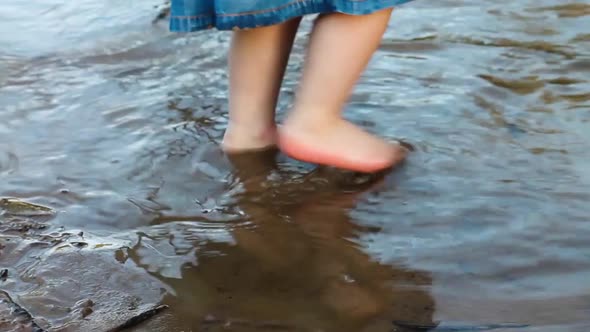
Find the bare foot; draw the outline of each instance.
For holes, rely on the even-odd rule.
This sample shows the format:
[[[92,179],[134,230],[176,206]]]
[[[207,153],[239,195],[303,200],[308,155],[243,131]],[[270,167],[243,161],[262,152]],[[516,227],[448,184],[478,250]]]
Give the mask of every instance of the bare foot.
[[[280,127],[278,136],[280,149],[286,154],[293,158],[301,161],[366,173],[377,172],[391,167],[402,161],[406,155],[406,151],[401,145],[389,143],[367,132],[345,120],[336,118],[328,121],[301,121],[288,119],[284,126]]]
[[[263,128],[256,128],[232,125],[230,124],[225,132],[222,144],[222,149],[228,153],[235,153],[270,149],[276,147],[277,141],[277,130],[275,126]]]

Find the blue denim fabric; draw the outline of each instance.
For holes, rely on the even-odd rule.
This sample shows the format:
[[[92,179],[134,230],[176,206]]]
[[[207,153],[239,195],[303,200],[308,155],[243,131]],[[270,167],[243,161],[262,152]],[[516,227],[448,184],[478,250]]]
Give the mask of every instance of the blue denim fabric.
[[[220,30],[225,30],[251,28],[270,25],[280,23],[292,18],[309,14],[338,12],[355,15],[368,14],[382,9],[396,6],[413,0],[172,0],[170,26],[171,31],[182,32],[188,32],[212,28]]]

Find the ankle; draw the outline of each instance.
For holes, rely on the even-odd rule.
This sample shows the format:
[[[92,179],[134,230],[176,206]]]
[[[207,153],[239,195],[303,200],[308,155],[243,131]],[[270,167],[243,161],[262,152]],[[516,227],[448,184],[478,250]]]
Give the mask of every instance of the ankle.
[[[238,119],[230,117],[227,127],[226,131],[240,133],[244,132],[249,133],[256,135],[263,135],[267,133],[275,130],[276,126],[274,119],[261,118],[253,116],[249,118],[244,118]]]
[[[228,151],[243,150],[248,150],[264,148],[268,146],[273,146],[276,142],[276,125],[267,125],[247,126],[242,124],[230,123],[227,128],[224,135],[222,145],[224,150]]]
[[[238,141],[239,140],[245,138],[260,140],[264,140],[274,138],[276,131],[276,125],[256,126],[250,126],[235,124],[230,124],[227,128],[224,135],[226,138]]]
[[[314,130],[321,130],[340,122],[342,119],[339,114],[332,113],[325,110],[308,108],[304,110],[296,108],[294,108],[285,120],[285,126],[287,127],[313,131]]]

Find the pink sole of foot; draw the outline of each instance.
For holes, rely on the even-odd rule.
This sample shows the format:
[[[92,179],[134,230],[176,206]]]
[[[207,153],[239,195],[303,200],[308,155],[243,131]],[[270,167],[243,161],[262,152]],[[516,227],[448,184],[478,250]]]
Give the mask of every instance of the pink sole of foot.
[[[319,149],[313,145],[302,143],[295,138],[289,137],[289,134],[282,132],[278,137],[278,145],[282,152],[292,158],[305,162],[321,165],[334,167],[364,173],[375,173],[389,168],[395,165],[405,159],[406,153],[404,148],[400,146],[399,147],[392,144],[392,157],[387,159],[379,160],[357,160],[351,159],[346,155],[337,154],[330,151],[326,151]]]

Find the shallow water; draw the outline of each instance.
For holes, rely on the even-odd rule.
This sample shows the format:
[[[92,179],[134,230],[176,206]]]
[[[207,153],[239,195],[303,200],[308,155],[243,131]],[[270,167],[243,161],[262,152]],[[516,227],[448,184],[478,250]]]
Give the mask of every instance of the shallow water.
[[[416,148],[405,165],[377,182],[271,155],[229,160],[217,147],[227,120],[225,52],[229,34],[214,31],[188,35],[169,34],[165,22],[152,25],[160,1],[106,1],[84,0],[69,4],[55,0],[28,3],[4,1],[0,9],[0,196],[19,198],[56,209],[50,220],[16,220],[1,216],[0,264],[10,272],[0,286],[46,330],[88,330],[82,325],[98,321],[97,331],[108,329],[97,319],[119,308],[108,292],[124,292],[146,303],[164,303],[170,307],[135,331],[458,331],[498,327],[497,331],[590,331],[590,179],[590,67],[589,2],[480,0],[416,1],[397,10],[382,45],[355,91],[346,116],[384,137],[404,140]],[[297,42],[283,90],[281,113],[290,105],[311,21],[306,19]],[[83,298],[93,298],[94,311],[82,320],[78,315]],[[77,247],[61,254],[55,244],[65,241]],[[84,244],[77,246],[69,236],[82,231]]]

